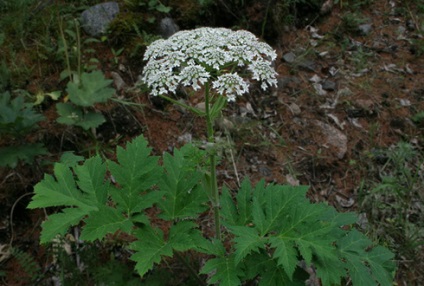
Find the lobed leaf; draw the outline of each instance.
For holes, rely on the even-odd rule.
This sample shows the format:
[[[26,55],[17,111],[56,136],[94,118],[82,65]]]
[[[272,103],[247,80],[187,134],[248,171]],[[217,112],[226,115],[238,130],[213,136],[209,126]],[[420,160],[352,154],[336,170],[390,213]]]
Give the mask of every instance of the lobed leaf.
[[[231,255],[227,257],[219,257],[208,260],[203,267],[200,272],[200,274],[208,274],[215,273],[209,278],[208,283],[211,284],[219,283],[220,286],[232,286],[241,284],[240,276],[243,276],[243,272],[240,268],[236,267],[234,255]]]
[[[198,170],[199,161],[204,159],[201,157],[197,158],[188,157],[187,154],[191,154],[192,149],[197,147],[186,145],[180,150],[174,150],[174,155],[164,154],[163,159],[163,164],[165,171],[158,185],[163,195],[164,199],[158,202],[162,212],[160,217],[167,220],[172,220],[196,217],[205,210],[208,199],[206,192],[202,188],[200,183],[205,174]]]
[[[234,257],[236,265],[240,267],[244,264],[249,265],[249,260],[256,257],[255,253],[267,252],[271,260],[275,260],[276,274],[282,271],[287,279],[294,283],[294,276],[296,272],[302,270],[296,265],[303,259],[307,266],[315,265],[318,276],[325,285],[339,284],[342,278],[350,274],[354,285],[375,285],[376,281],[385,286],[393,277],[389,269],[394,269],[391,260],[393,256],[391,252],[383,248],[378,247],[368,252],[364,251],[372,244],[365,236],[356,231],[344,230],[342,226],[351,224],[356,221],[356,215],[352,214],[338,213],[332,208],[324,204],[312,204],[305,198],[307,187],[278,186],[274,185],[266,186],[261,182],[253,189],[244,182],[237,196],[236,207],[230,205],[231,196],[228,191],[224,189],[224,200],[223,217],[224,223],[234,236]],[[245,214],[242,206],[251,201],[251,217]],[[265,273],[259,267],[256,274],[264,277]],[[244,225],[231,225],[240,221],[244,221]]]
[[[104,102],[111,97],[112,97],[115,91],[114,89],[109,87],[113,80],[107,80],[101,71],[97,70],[90,73],[81,73],[80,83],[69,82],[66,89],[69,95],[70,101],[75,104],[84,107],[88,107],[92,106],[96,103],[100,102]]]
[[[97,212],[93,214],[85,220],[86,224],[81,234],[81,240],[93,241],[97,239],[101,239],[105,237],[109,233],[113,234],[119,230],[121,230],[127,233],[131,233],[133,225],[131,221],[120,213],[117,209],[105,206],[101,206]]]
[[[119,189],[115,188],[111,189],[111,195],[114,200],[122,210],[129,214],[135,213],[141,211],[137,207],[142,199],[141,198],[141,194],[156,184],[162,175],[162,169],[158,164],[158,157],[152,156],[150,154],[152,149],[147,147],[147,142],[142,135],[136,138],[126,145],[126,150],[119,146],[117,149],[118,164],[109,160],[109,168],[112,175],[121,188]]]
[[[51,241],[58,235],[64,235],[70,226],[77,225],[86,214],[77,208],[68,208],[59,213],[50,215],[46,221],[42,225],[43,230],[42,230],[40,238],[40,243],[47,243]]]
[[[154,228],[150,226],[144,226],[135,232],[135,235],[139,241],[133,242],[129,247],[137,252],[130,256],[132,260],[136,261],[136,269],[141,276],[142,276],[152,269],[155,263],[159,263],[163,256],[172,257],[174,251],[185,251],[189,249],[195,248],[204,241],[200,232],[196,229],[197,225],[192,222],[184,221],[176,224],[171,227],[168,240],[165,240],[164,235],[162,230],[158,228]]]

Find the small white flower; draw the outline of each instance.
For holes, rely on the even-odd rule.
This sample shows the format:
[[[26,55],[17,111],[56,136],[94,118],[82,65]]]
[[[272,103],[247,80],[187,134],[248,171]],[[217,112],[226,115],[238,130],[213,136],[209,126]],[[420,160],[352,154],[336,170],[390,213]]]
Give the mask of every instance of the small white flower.
[[[248,90],[248,85],[238,74],[234,73],[230,74],[224,74],[218,77],[217,80],[212,83],[214,89],[216,89],[218,93],[224,95],[224,93],[227,97],[228,101],[235,101],[235,95],[239,95],[239,96],[247,92]]]
[[[276,57],[276,53],[268,44],[259,41],[252,33],[243,30],[235,31],[224,28],[211,28],[206,27],[192,30],[178,32],[166,40],[159,40],[152,43],[145,52],[144,58],[147,62],[142,75],[142,79],[152,91],[153,96],[168,93],[175,93],[178,85],[191,86],[196,91],[207,82],[211,82],[214,90],[219,93],[227,96],[228,101],[234,101],[236,96],[246,93],[249,85],[244,78],[251,76],[253,80],[260,82],[263,90],[276,85],[276,73],[270,64]]]

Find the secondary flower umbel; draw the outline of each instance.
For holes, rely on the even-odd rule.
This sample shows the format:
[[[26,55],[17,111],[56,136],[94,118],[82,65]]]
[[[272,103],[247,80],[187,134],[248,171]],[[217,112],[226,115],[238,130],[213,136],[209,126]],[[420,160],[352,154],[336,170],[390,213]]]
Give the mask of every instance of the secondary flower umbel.
[[[175,93],[177,85],[192,86],[193,90],[197,90],[208,81],[215,92],[226,96],[228,101],[234,101],[237,95],[241,95],[247,92],[249,84],[246,77],[248,76],[257,81],[262,82],[261,87],[264,91],[269,87],[277,84],[276,73],[271,64],[276,57],[276,53],[268,44],[261,42],[251,33],[244,30],[234,31],[224,28],[199,28],[194,30],[180,31],[167,39],[155,41],[148,47],[144,56],[144,60],[148,61],[144,69],[142,79],[151,89],[153,95]]]

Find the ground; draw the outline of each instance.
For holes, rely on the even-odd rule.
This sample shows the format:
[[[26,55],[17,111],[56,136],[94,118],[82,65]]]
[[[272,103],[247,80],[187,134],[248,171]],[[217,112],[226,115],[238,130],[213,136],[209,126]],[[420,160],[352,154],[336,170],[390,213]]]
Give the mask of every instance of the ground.
[[[422,29],[416,17],[416,6],[412,5],[408,13],[395,12],[400,5],[399,1],[376,1],[350,14],[339,4],[334,5],[328,13],[311,22],[309,26],[297,28],[286,26],[275,45],[278,55],[275,65],[278,75],[278,88],[265,92],[255,86],[248,95],[239,97],[235,103],[228,104],[221,119],[216,125],[217,140],[228,143],[219,166],[219,183],[235,190],[241,179],[248,176],[254,183],[264,178],[267,182],[310,185],[309,197],[313,202],[326,201],[340,211],[357,211],[363,214],[367,211],[360,198],[382,180],[379,174],[387,160],[379,161],[378,152],[392,148],[399,142],[408,142],[422,155],[423,145],[423,120],[412,120],[416,114],[424,111],[424,66]],[[107,122],[97,129],[95,141],[76,128],[57,124],[54,101],[44,104],[42,111],[48,120],[41,122],[39,132],[30,136],[28,140],[42,139],[51,154],[49,160],[55,161],[63,151],[78,151],[92,154],[99,149],[108,157],[113,158],[112,149],[137,135],[144,134],[156,154],[172,150],[190,139],[197,142],[206,140],[204,124],[198,118],[177,106],[152,97],[137,87],[136,82],[141,66],[132,64],[125,53],[115,57],[108,46],[99,43],[93,47],[101,57],[102,69],[109,78],[116,71],[127,85],[116,93],[118,98],[139,104],[136,108],[113,101],[95,106],[107,117]],[[0,192],[1,210],[1,245],[11,243],[32,257],[38,268],[46,272],[50,261],[44,248],[38,244],[41,223],[45,213],[26,210],[34,186],[51,167],[42,164],[42,159],[38,159],[33,165],[1,170]],[[398,285],[418,285],[424,278],[422,263],[424,259],[423,250],[418,245],[414,262],[408,257],[397,257],[399,268],[397,279]],[[27,285],[31,267],[23,267],[17,259],[8,259],[1,277],[6,285]],[[26,88],[35,92],[39,86],[59,86],[58,73],[33,79]],[[203,102],[199,94],[191,97],[182,97],[185,102],[195,105]],[[371,25],[369,31],[355,31],[363,23]],[[423,196],[421,188],[421,200],[417,197],[420,216]],[[422,170],[422,162],[415,165]],[[357,23],[358,17],[366,21]],[[102,251],[107,253],[108,247],[103,247]]]

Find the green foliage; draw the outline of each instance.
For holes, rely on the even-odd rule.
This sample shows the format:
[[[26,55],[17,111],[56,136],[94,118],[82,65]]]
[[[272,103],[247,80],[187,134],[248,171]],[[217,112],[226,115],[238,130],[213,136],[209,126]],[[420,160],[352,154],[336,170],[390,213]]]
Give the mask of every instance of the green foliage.
[[[46,148],[40,143],[36,143],[32,144],[28,144],[13,146],[9,146],[0,148],[0,167],[5,167],[7,166],[11,168],[16,168],[19,161],[23,161],[24,163],[29,164],[34,161],[34,158],[38,156],[47,154]]]
[[[410,143],[401,142],[387,150],[382,150],[376,154],[380,159],[387,161],[378,170],[379,180],[373,184],[364,187],[364,191],[361,194],[361,210],[366,213],[368,219],[369,225],[367,229],[371,234],[377,236],[388,245],[391,249],[395,249],[400,261],[406,261],[409,273],[420,272],[423,266],[422,262],[411,265],[407,261],[423,261],[424,256],[421,250],[424,245],[424,218],[423,205],[424,197],[422,192],[424,185],[422,170],[424,159],[423,155],[414,148]]]
[[[163,13],[168,13],[171,11],[171,7],[165,5],[159,0],[124,0],[125,4],[129,7],[133,9],[140,8],[147,8],[151,11],[155,11]]]
[[[12,99],[12,98],[9,92],[0,94],[0,135],[11,140],[18,141],[18,143],[11,146],[0,147],[0,166],[4,167],[7,166],[15,168],[20,160],[28,164],[32,162],[36,156],[46,154],[47,152],[46,148],[40,143],[29,144],[20,142],[23,136],[27,134],[36,127],[36,124],[44,119],[44,117],[33,109],[33,105],[25,102],[24,96],[20,95]]]
[[[325,285],[339,284],[341,279],[349,274],[352,278],[362,276],[368,281],[369,285],[387,285],[395,266],[390,262],[394,255],[384,248],[374,248],[367,252],[373,243],[363,235],[355,231],[344,231],[341,227],[345,225],[352,225],[356,220],[356,216],[350,213],[338,213],[329,206],[322,204],[311,204],[305,197],[307,187],[299,187],[272,185],[265,188],[263,181],[253,189],[247,181],[245,181],[236,196],[236,205],[233,204],[228,190],[223,190],[222,213],[226,225],[235,236],[234,241],[234,264],[239,265],[245,263],[250,265],[254,263],[249,259],[257,259],[256,255],[252,256],[252,253],[267,253],[275,262],[275,267],[279,268],[281,272],[271,284],[278,285],[278,281],[282,279],[286,281],[296,281],[295,272],[301,260],[305,261],[308,266],[314,265],[318,275]],[[259,277],[264,275],[262,267],[255,269],[250,268],[249,272],[254,270]],[[364,285],[355,280],[353,285]],[[361,242],[352,246],[353,241]],[[381,266],[377,270],[376,264]]]
[[[350,276],[354,285],[390,285],[394,269],[393,254],[383,247],[373,247],[372,242],[359,232],[346,227],[356,222],[356,216],[349,213],[338,213],[332,208],[324,204],[312,204],[304,197],[308,187],[298,187],[275,185],[266,186],[263,181],[253,187],[246,178],[235,197],[235,204],[228,188],[223,190],[221,203],[223,223],[229,234],[226,248],[221,240],[206,239],[200,229],[197,218],[206,210],[208,197],[202,186],[207,175],[203,169],[206,153],[188,144],[171,155],[165,152],[159,165],[159,157],[150,155],[151,151],[143,137],[138,137],[128,144],[126,148],[117,147],[117,162],[111,161],[104,162],[98,155],[77,164],[80,159],[69,154],[54,167],[54,177],[46,174],[42,181],[35,186],[35,194],[28,208],[64,207],[60,213],[51,214],[42,226],[41,243],[48,243],[58,235],[63,235],[70,227],[83,221],[80,239],[86,241],[103,240],[110,234],[121,232],[131,235],[135,240],[127,246],[134,252],[130,258],[136,262],[135,269],[143,277],[166,257],[173,257],[175,252],[181,253],[190,250],[204,253],[210,256],[198,274],[208,274],[208,284],[239,285],[244,281],[259,279],[261,285],[299,285],[307,279],[306,271],[299,266],[302,261],[309,267],[315,267],[317,275],[325,285],[340,284],[342,278]],[[161,212],[154,218],[146,215],[146,210],[155,205]],[[168,228],[158,227],[157,220],[167,222]],[[104,180],[107,176],[113,179],[113,184],[108,180]]]
[[[11,250],[11,254],[13,258],[17,261],[19,266],[21,267],[23,271],[27,276],[28,277],[20,277],[24,280],[30,280],[28,281],[24,281],[28,283],[30,281],[34,283],[38,280],[37,279],[41,276],[41,269],[40,267],[32,256],[26,252],[21,250],[21,249],[13,247]]]
[[[67,86],[66,90],[68,94],[70,101],[79,106],[86,107],[92,106],[96,103],[101,102],[105,102],[114,94],[115,90],[109,87],[113,80],[106,79],[101,71],[97,70],[90,73],[82,73],[80,78],[74,82],[70,81]]]
[[[113,96],[115,90],[109,86],[113,81],[106,79],[101,71],[94,71],[90,73],[82,73],[81,78],[76,80],[75,82],[71,81],[67,84],[67,90],[69,99],[72,103],[60,103],[56,105],[57,111],[60,117],[56,120],[60,123],[68,125],[74,125],[79,126],[86,130],[100,126],[100,125],[106,121],[103,115],[94,111],[87,111],[82,108],[89,107],[93,107],[94,104],[106,101]]]
[[[0,94],[0,134],[9,134],[15,136],[23,135],[31,130],[36,124],[44,119],[42,115],[34,111],[32,104],[26,103],[23,95],[15,97],[13,100],[9,92],[4,93]]]
[[[0,92],[4,91],[9,84],[10,82],[10,71],[6,64],[6,63],[3,59],[0,64]],[[1,45],[1,41],[2,35],[3,35],[4,38],[4,34],[1,34],[0,35],[0,47]]]
[[[101,114],[94,112],[90,112],[84,113],[84,111],[77,107],[73,105],[64,103],[59,103],[55,106],[60,117],[56,121],[62,124],[79,126],[85,130],[89,130],[91,128],[95,128],[105,122],[105,118]]]

